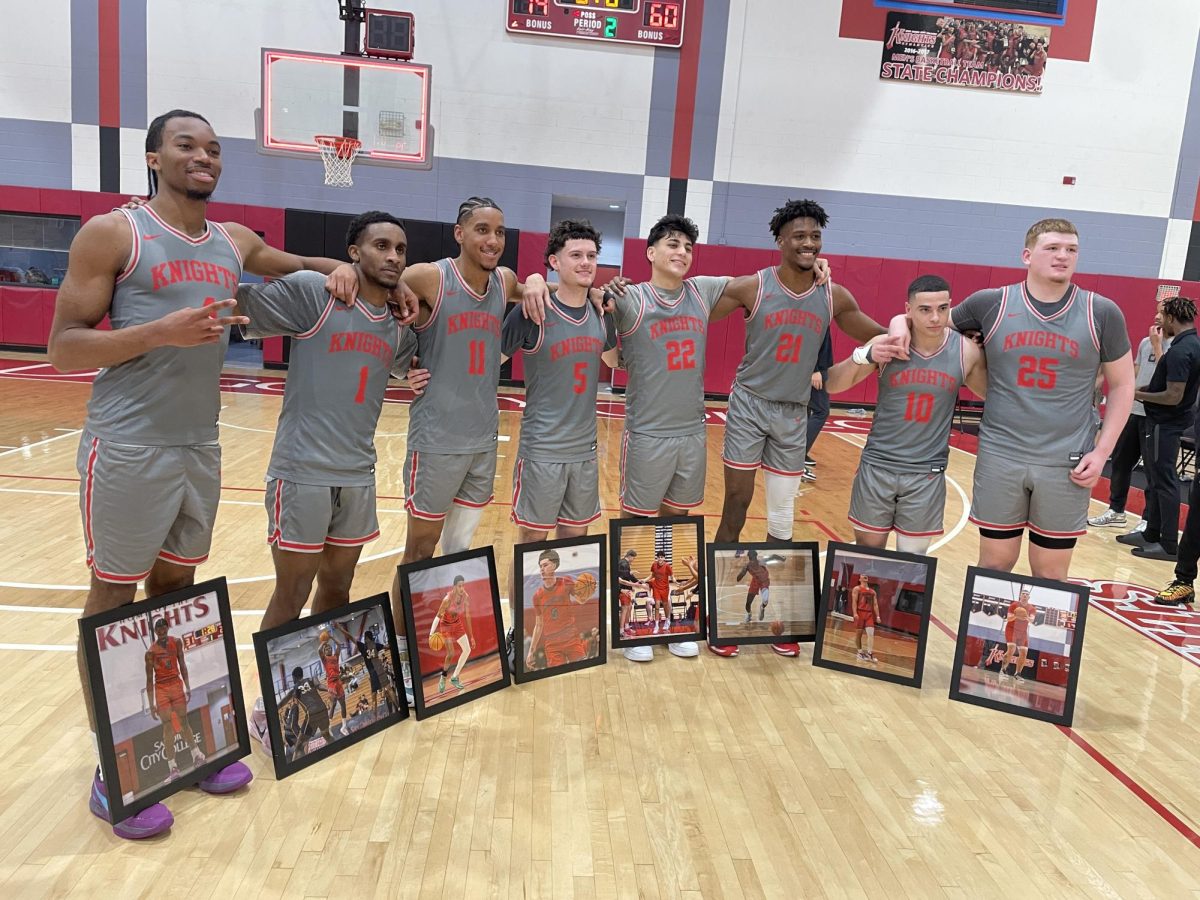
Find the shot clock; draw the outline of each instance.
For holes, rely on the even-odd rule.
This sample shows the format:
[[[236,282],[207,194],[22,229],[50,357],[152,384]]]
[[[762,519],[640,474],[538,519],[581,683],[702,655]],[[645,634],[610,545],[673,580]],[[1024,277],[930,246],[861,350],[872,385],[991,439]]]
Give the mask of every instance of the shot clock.
[[[506,31],[517,33],[678,48],[682,44],[687,0],[505,0],[507,8]]]

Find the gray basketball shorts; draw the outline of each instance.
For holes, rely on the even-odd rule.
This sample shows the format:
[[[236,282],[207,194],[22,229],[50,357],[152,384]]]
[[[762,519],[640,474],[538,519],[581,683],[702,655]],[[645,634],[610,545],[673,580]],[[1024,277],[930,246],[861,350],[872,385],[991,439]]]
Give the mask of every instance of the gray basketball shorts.
[[[934,537],[942,534],[946,491],[944,472],[934,473],[893,472],[876,465],[863,461],[858,468],[853,484],[848,519],[857,528],[867,532],[887,533],[893,530],[900,534],[916,537]]]
[[[1073,483],[1069,477],[1070,468],[1063,466],[1043,466],[1001,457],[984,452],[977,456],[974,474],[970,520],[982,529],[1013,530],[1027,527],[1032,531],[1049,538],[1069,538],[1085,535],[1090,491]]]
[[[268,519],[268,543],[287,551],[305,553],[320,553],[326,545],[352,547],[366,544],[379,536],[375,485],[337,487],[333,486],[301,484],[282,479],[268,478],[265,502]]]
[[[753,470],[762,467],[765,471],[788,476],[799,476],[804,468],[808,411],[807,404],[766,400],[735,385],[729,399],[722,456],[724,464],[734,469]]]
[[[706,472],[706,433],[672,437],[659,437],[625,431],[623,438],[620,466],[621,476],[621,504],[623,509],[637,515],[657,516],[662,503],[681,509],[695,508],[703,504]]]
[[[147,577],[157,559],[183,566],[198,566],[208,558],[220,493],[221,448],[216,444],[162,447],[120,444],[98,438],[84,430],[77,454],[77,467],[80,477],[80,502],[89,568],[100,581],[132,584]]]
[[[514,465],[511,520],[519,526],[541,530],[549,530],[559,526],[579,527],[588,525],[601,517],[598,487],[598,464],[596,459],[564,463],[558,463],[530,460],[518,456]]]
[[[414,517],[431,521],[442,521],[454,503],[480,509],[493,500],[497,452],[493,449],[470,454],[449,454],[414,450],[410,448],[406,455],[404,474],[406,500],[405,507]]]

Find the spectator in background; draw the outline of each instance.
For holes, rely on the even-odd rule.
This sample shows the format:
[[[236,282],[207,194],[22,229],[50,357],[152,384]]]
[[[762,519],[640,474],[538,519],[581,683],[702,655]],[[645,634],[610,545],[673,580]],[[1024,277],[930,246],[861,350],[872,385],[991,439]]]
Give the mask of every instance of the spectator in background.
[[[1102,514],[1088,519],[1088,525],[1096,527],[1124,527],[1126,523],[1125,508],[1133,469],[1145,454],[1144,439],[1145,410],[1142,403],[1135,400],[1129,419],[1115,446],[1111,459],[1109,508]],[[1134,361],[1135,371],[1135,390],[1146,390],[1154,373],[1157,362],[1170,345],[1170,339],[1164,336],[1162,326],[1162,300],[1156,304],[1156,315],[1148,336],[1138,345]],[[1144,519],[1136,531],[1144,530]]]
[[[830,409],[829,393],[824,387],[829,369],[834,363],[831,333],[827,328],[821,347],[818,352],[817,363],[811,379],[812,388],[808,408],[805,468],[801,478],[807,482],[816,482],[816,476],[813,469],[817,463],[812,455],[812,447],[827,419]]]

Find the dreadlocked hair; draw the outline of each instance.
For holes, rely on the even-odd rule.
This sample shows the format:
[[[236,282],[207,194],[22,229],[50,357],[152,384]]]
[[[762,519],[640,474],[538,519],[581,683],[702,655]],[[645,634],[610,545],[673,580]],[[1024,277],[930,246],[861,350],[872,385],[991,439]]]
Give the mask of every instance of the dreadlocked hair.
[[[211,126],[208,120],[203,116],[195,112],[177,108],[160,115],[153,120],[148,128],[145,143],[145,153],[157,152],[162,148],[163,134],[166,124],[174,118],[192,118],[197,119]],[[148,166],[148,182],[149,196],[153,197],[157,193],[158,183],[157,173]]]
[[[467,221],[476,210],[484,208],[492,208],[502,213],[502,210],[495,201],[487,197],[472,196],[460,204],[456,220],[457,224],[462,225]]]
[[[1191,299],[1183,296],[1175,296],[1163,301],[1162,312],[1177,321],[1190,323],[1195,320],[1197,311],[1196,303]]]
[[[769,224],[772,235],[778,240],[784,227],[791,221],[801,218],[812,218],[822,229],[828,225],[829,217],[822,207],[814,201],[804,200],[789,200],[781,207],[777,209]]]

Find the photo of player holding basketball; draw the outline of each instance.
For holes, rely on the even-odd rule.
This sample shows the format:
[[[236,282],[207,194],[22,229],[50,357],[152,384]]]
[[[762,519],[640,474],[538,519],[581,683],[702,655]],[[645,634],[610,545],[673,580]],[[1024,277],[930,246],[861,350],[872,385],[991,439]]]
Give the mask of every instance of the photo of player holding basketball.
[[[732,649],[731,655],[738,655],[738,644],[811,642],[815,639],[817,602],[820,580],[818,559],[819,545],[815,543],[769,541],[756,543],[733,542],[707,544],[708,562],[708,642],[713,646]]]
[[[605,587],[602,569],[606,539],[602,536],[517,545],[513,554],[516,590],[512,603],[516,644],[512,659],[515,680],[521,682],[548,675],[559,674],[603,663],[606,657],[600,638],[602,627],[601,599]]]
[[[505,649],[493,547],[487,547],[399,566],[397,576],[409,642],[410,663],[413,667],[414,703],[418,720],[496,691],[509,685],[509,661]]]
[[[935,558],[831,541],[828,545],[814,664],[915,687],[920,687],[937,562]]]
[[[611,522],[609,539],[610,565],[616,573],[612,610],[612,647],[626,649],[625,656],[633,661],[642,662],[653,660],[652,645],[694,640],[704,635],[703,594],[704,576],[700,556],[703,539],[703,519],[693,516],[618,519]],[[640,571],[633,568],[641,560],[651,560],[650,564]]]
[[[392,672],[397,651],[388,593],[382,593],[335,609],[286,623],[254,635],[255,651],[258,659],[262,702],[251,715],[251,734],[273,758],[277,779],[285,777],[408,717],[408,707],[398,701]]]
[[[1069,726],[1072,720],[1087,607],[1088,587],[972,567],[968,569],[949,697],[953,699]]]

